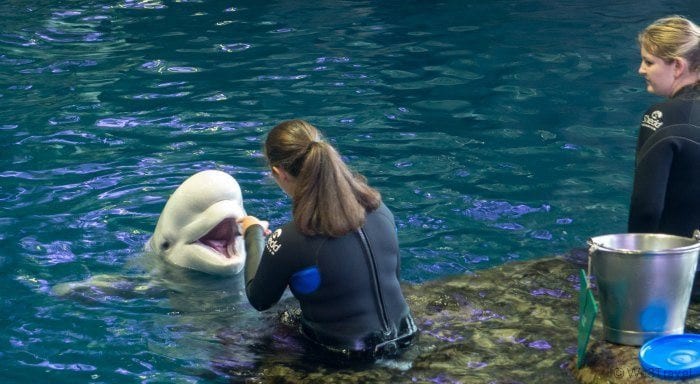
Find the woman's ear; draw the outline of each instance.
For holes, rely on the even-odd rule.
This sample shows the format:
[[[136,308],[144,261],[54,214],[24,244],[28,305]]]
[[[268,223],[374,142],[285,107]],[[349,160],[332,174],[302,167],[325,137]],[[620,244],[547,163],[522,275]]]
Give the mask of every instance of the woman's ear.
[[[276,166],[272,166],[271,169],[273,176],[286,182],[288,178],[288,174],[281,168]]]
[[[684,58],[677,58],[675,59],[674,60],[674,76],[677,78],[683,77],[688,70],[688,68],[689,68],[687,60]]]

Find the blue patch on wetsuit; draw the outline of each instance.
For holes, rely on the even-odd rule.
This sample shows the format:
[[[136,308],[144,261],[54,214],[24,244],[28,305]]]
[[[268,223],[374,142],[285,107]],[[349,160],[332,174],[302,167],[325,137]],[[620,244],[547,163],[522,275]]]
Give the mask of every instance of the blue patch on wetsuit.
[[[313,266],[297,272],[291,276],[290,281],[290,285],[295,291],[303,294],[307,294],[311,293],[315,291],[319,288],[321,281],[320,272],[316,266]]]

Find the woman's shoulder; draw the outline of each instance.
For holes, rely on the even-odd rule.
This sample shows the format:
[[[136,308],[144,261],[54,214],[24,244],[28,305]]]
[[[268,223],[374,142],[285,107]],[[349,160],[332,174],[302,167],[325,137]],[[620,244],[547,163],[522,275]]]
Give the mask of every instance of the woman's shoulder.
[[[382,200],[379,205],[374,211],[370,212],[370,214],[388,215],[393,217],[393,215],[391,211]]]
[[[276,236],[279,242],[284,245],[284,247],[291,250],[298,251],[318,242],[322,242],[328,239],[328,236],[320,235],[306,235],[301,232],[295,224],[294,222],[289,222],[280,227],[272,233],[270,237]]]
[[[282,243],[286,244],[286,248],[290,248],[291,244],[295,243],[300,236],[299,232],[296,228],[293,222],[288,222],[272,230],[272,233],[268,237],[267,242],[269,248],[270,244],[274,244],[273,248],[277,248],[281,247]]]
[[[653,105],[647,109],[642,118],[641,126],[656,130],[660,128],[678,124],[695,123],[699,121],[691,121],[698,119],[697,113],[692,113],[693,110],[697,110],[700,102],[700,98],[696,99],[688,98],[684,96],[667,100]]]
[[[292,239],[296,239],[303,236],[296,226],[292,220],[282,225],[273,231],[273,235],[276,234],[279,238],[283,238],[288,241],[291,241]]]
[[[682,100],[700,101],[700,83],[693,83],[695,84],[688,85],[682,88],[674,95],[673,99]]]
[[[391,223],[394,224],[394,216],[390,209],[382,202],[381,202],[378,208],[370,212],[367,217],[367,220],[373,220],[382,219]]]

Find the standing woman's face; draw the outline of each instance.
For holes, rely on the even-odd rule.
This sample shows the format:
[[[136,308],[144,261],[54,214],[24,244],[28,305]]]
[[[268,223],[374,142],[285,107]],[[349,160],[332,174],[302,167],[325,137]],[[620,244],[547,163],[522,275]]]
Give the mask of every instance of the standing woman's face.
[[[648,52],[642,46],[641,51],[642,58],[638,73],[645,78],[647,87],[646,88],[647,91],[659,96],[669,97],[674,93],[675,81],[674,71],[675,67],[675,62],[667,63],[662,59]]]

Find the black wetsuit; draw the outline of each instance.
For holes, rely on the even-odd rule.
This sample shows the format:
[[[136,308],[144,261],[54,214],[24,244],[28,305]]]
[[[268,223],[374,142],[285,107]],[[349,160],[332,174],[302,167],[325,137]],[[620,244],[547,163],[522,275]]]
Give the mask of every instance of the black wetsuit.
[[[634,183],[630,206],[628,225],[628,233],[661,233],[691,237],[694,230],[700,228],[700,83],[683,87],[671,99],[655,105],[648,109],[643,118],[638,137]]]
[[[287,286],[299,301],[302,313],[301,323],[303,333],[317,343],[329,349],[347,354],[374,358],[393,353],[410,343],[417,330],[399,284],[399,247],[393,215],[382,203],[379,208],[367,215],[365,225],[359,230],[340,237],[308,236],[300,234],[292,221],[278,229],[265,242],[260,225],[249,226],[245,234],[247,257],[245,267],[246,292],[251,305],[259,310],[264,310],[277,303]]]

